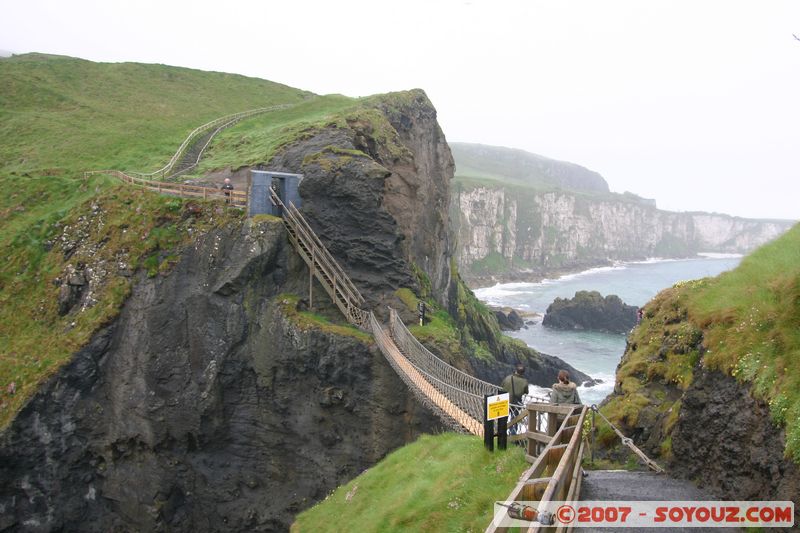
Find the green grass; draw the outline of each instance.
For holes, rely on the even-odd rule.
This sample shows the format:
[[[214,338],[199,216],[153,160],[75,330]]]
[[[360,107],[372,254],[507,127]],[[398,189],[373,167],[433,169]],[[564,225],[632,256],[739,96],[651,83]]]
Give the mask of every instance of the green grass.
[[[374,341],[372,336],[345,322],[335,322],[319,314],[312,311],[298,311],[297,307],[300,297],[294,294],[285,293],[275,297],[280,304],[284,315],[294,322],[296,326],[302,330],[313,329],[339,335],[352,337],[366,344],[370,344]]]
[[[359,106],[359,100],[338,95],[328,95],[303,102],[294,107],[265,114],[242,122],[231,128],[220,133],[214,140],[204,156],[197,170],[197,174],[228,167],[234,168],[268,162],[279,147],[296,140],[310,135],[325,124],[337,121],[341,115]]]
[[[0,389],[14,381],[17,395],[0,394],[0,428],[6,426],[26,400],[102,326],[113,319],[130,291],[137,270],[151,277],[168,273],[179,258],[180,248],[202,232],[237,219],[242,212],[199,202],[200,210],[191,215],[184,212],[185,201],[125,188],[113,179],[99,176],[83,180],[84,170],[106,168],[151,171],[164,165],[190,131],[213,118],[249,109],[285,103],[297,105],[272,116],[266,115],[226,131],[214,153],[220,165],[239,166],[266,161],[275,148],[302,135],[304,128],[324,123],[357,101],[343,97],[322,97],[265,80],[158,65],[94,63],[74,58],[29,54],[0,60],[0,186],[5,193],[0,197],[0,311]],[[101,286],[92,288],[95,305],[59,317],[57,277],[83,264],[109,271]],[[58,243],[64,227],[83,227],[83,233],[75,236],[86,251],[69,256]],[[247,135],[256,136],[259,142],[242,142],[239,150],[224,144]],[[122,258],[135,275],[131,277],[120,275],[116,266]],[[92,205],[102,212],[102,223],[92,219]],[[258,150],[247,152],[247,146],[258,146]],[[89,217],[91,225],[80,218]]]
[[[335,490],[327,499],[299,515],[291,529],[293,533],[341,531],[345,523],[351,531],[369,532],[417,531],[421,532],[458,531],[483,531],[492,519],[494,502],[506,498],[527,466],[521,448],[512,446],[508,451],[486,452],[479,438],[448,433],[435,436],[423,436],[413,443],[393,452],[382,461],[345,485]]]
[[[0,174],[22,176],[75,176],[87,169],[112,168],[126,170],[153,171],[166,163],[189,132],[199,125],[221,116],[249,109],[277,104],[305,102],[312,94],[268,81],[231,74],[206,72],[175,67],[129,63],[106,64],[65,57],[27,54],[0,60],[0,163]]]
[[[26,209],[17,217],[3,222],[2,247],[6,259],[0,266],[0,388],[15,382],[18,391],[14,396],[0,395],[0,428],[5,427],[28,398],[80,348],[86,344],[97,329],[113,320],[132,288],[133,278],[121,274],[120,262],[133,272],[140,267],[151,276],[168,273],[177,260],[179,250],[205,231],[231,222],[242,216],[239,210],[221,210],[211,203],[192,202],[199,209],[191,216],[185,216],[184,201],[159,196],[118,184],[109,184],[106,178],[97,177],[83,183],[76,189],[70,188],[65,178],[30,178],[38,194],[20,190],[2,199],[2,208],[7,209],[24,195],[28,200],[21,203]],[[79,268],[81,264],[91,266],[97,273],[105,271],[91,287],[94,304],[74,309],[63,317],[58,312],[59,279],[63,280],[68,268]],[[62,240],[64,236],[79,244],[68,257]],[[0,176],[0,186],[8,185],[10,180]]]
[[[629,345],[617,371],[617,381],[625,394],[613,397],[602,411],[613,421],[632,426],[643,408],[653,406],[663,413],[673,409],[664,422],[664,433],[668,437],[677,420],[681,402],[665,401],[652,393],[653,384],[664,384],[683,391],[690,385],[697,365],[721,371],[750,386],[753,396],[769,405],[773,421],[786,429],[786,454],[800,464],[800,326],[800,225],[796,225],[784,235],[747,256],[736,269],[714,278],[679,283],[662,292],[645,307],[643,321],[629,337]],[[665,441],[663,452],[671,452],[671,446]]]
[[[509,261],[499,253],[495,251],[493,251],[481,259],[475,261],[468,267],[473,274],[487,274],[506,273],[510,268]]]
[[[704,284],[687,296],[688,317],[703,330],[706,352],[702,361],[708,368],[716,368],[752,385],[752,394],[769,404],[774,422],[787,425],[787,452],[800,464],[800,225],[796,225],[780,238],[762,247],[744,259],[738,268]]]

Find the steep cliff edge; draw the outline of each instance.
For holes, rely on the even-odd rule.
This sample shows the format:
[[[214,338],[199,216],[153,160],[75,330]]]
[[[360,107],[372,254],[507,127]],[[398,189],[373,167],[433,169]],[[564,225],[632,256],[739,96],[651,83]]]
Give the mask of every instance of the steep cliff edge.
[[[496,320],[474,297],[461,279],[453,260],[455,244],[448,217],[450,186],[454,165],[446,140],[436,119],[436,110],[422,90],[414,90],[368,98],[362,106],[304,132],[302,138],[282,148],[270,162],[270,168],[304,174],[300,188],[304,214],[334,255],[343,265],[378,316],[385,316],[389,305],[399,310],[407,323],[415,320],[417,298],[427,301],[433,312],[440,311],[442,328],[423,340],[439,355],[453,364],[485,379],[499,383],[521,359],[529,369],[532,382],[547,386],[560,368],[568,368],[579,379],[588,379],[586,375],[557,359],[540,354],[502,335]],[[410,299],[401,297],[403,290],[410,291]],[[443,336],[455,342],[440,342]]]
[[[755,220],[709,213],[678,213],[659,210],[654,205],[633,195],[605,194],[589,194],[585,192],[544,190],[514,184],[458,179],[452,189],[451,216],[458,239],[457,261],[460,269],[471,282],[535,278],[561,270],[573,270],[606,264],[615,260],[639,260],[651,257],[689,257],[699,252],[746,253],[785,232],[794,223],[790,221]]]
[[[29,402],[0,440],[0,517],[0,529],[46,531],[57,529],[105,531],[273,530],[287,528],[293,514],[420,433],[439,427],[433,415],[419,407],[377,350],[357,334],[334,334],[291,318],[283,291],[302,290],[307,274],[287,244],[282,224],[276,218],[211,232],[186,251],[170,276],[139,280],[119,319],[100,333]]]
[[[670,473],[691,479],[727,499],[797,500],[800,487],[800,410],[797,325],[800,288],[800,226],[795,226],[788,233],[746,257],[738,268],[716,278],[683,283],[666,290],[645,306],[643,321],[629,336],[627,349],[618,367],[615,389],[601,410],[651,456],[665,463]],[[598,437],[601,443],[611,447],[618,441],[608,427],[602,427]]]
[[[148,208],[136,203],[157,197],[141,192],[131,202],[115,189],[108,190],[115,212],[132,218],[94,224],[95,218],[110,214],[101,209],[76,216],[87,232],[78,239],[91,245],[80,256],[84,271],[97,272],[103,250],[120,244],[113,239],[123,234],[133,242],[153,242],[134,263],[103,263],[107,276],[135,280],[94,304],[109,311],[102,328],[37,390],[0,437],[0,530],[180,531],[199,530],[285,530],[293,515],[420,433],[442,429],[433,415],[419,406],[366,335],[344,324],[316,285],[314,313],[298,310],[298,296],[308,293],[308,272],[288,245],[279,219],[224,217],[225,209],[206,205],[210,218],[225,220],[220,226],[185,227],[197,204],[166,198],[151,227],[138,219]],[[305,215],[375,309],[381,313],[389,303],[410,314],[402,295],[424,298],[444,319],[457,345],[442,354],[462,367],[485,376],[502,376],[519,359],[524,359],[546,385],[563,364],[500,336],[496,322],[461,282],[454,265],[447,213],[452,162],[432,107],[421,90],[369,99],[289,131],[291,139],[277,149],[270,144],[268,168],[305,174],[300,190]],[[88,293],[66,278],[65,305],[68,319],[79,322],[92,313],[80,304]],[[71,242],[48,244],[47,255],[68,263],[76,257]],[[48,307],[57,307],[58,288],[48,287],[42,296]],[[171,249],[185,237],[192,246]]]

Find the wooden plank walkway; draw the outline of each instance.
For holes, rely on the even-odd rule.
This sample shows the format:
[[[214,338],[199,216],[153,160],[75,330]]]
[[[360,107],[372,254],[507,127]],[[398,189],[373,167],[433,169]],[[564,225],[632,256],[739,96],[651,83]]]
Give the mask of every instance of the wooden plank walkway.
[[[483,435],[483,424],[476,420],[456,405],[434,387],[409,361],[396,345],[386,329],[382,329],[378,334],[382,336],[384,355],[392,359],[395,367],[401,370],[409,379],[433,404],[472,434],[479,436]]]

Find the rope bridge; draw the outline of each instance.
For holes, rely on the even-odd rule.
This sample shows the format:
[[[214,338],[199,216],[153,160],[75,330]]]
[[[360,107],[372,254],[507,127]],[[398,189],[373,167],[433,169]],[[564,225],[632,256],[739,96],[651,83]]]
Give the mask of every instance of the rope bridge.
[[[497,386],[474,377],[448,364],[426,349],[407,329],[395,310],[391,309],[388,329],[381,325],[373,313],[363,309],[364,299],[342,268],[319,239],[310,226],[293,204],[285,205],[274,190],[270,195],[274,205],[280,208],[290,241],[309,268],[310,274],[318,280],[326,292],[351,324],[371,333],[384,356],[399,376],[420,401],[432,410],[448,425],[454,429],[471,433],[479,436],[483,435],[484,396],[498,394]],[[513,412],[519,412],[523,406],[512,406]],[[523,417],[517,416],[515,421],[520,422]]]

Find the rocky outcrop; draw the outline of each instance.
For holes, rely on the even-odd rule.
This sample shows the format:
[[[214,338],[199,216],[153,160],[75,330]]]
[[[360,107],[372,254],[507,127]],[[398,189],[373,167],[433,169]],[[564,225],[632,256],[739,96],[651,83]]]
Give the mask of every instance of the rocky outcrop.
[[[371,304],[398,303],[391,294],[399,287],[411,287],[417,292],[424,290],[420,283],[431,284],[424,288],[444,307],[448,306],[449,288],[452,282],[450,262],[454,249],[448,219],[449,185],[454,165],[444,136],[436,120],[436,112],[424,92],[417,90],[376,98],[373,109],[347,118],[346,126],[321,129],[286,147],[270,162],[270,168],[305,174],[299,190],[303,199],[303,213],[359,287],[363,289]]]
[[[800,491],[800,469],[796,463],[784,456],[785,432],[772,423],[769,406],[753,399],[748,389],[722,373],[702,369],[697,372],[692,383],[683,396],[681,414],[671,438],[673,457],[668,466],[674,474],[697,481],[725,499],[738,500],[773,500],[794,501],[797,507]],[[800,518],[800,509],[796,509],[796,524]]]
[[[557,298],[548,307],[542,322],[543,326],[556,329],[579,330],[588,330],[615,333],[624,333],[631,330],[637,320],[637,307],[625,304],[617,295],[608,295],[604,298],[598,291],[577,291],[573,299],[563,298]]]
[[[298,324],[287,315],[281,291],[302,289],[308,275],[288,247],[281,222],[273,220],[211,233],[186,252],[171,276],[139,280],[118,321],[104,330],[34,397],[0,438],[0,529],[34,531],[70,530],[93,531],[183,531],[202,530],[257,531],[286,529],[293,515],[421,432],[439,428],[436,418],[416,403],[377,349],[353,336],[341,336]]]
[[[449,188],[454,166],[445,138],[436,121],[436,112],[424,92],[415,90],[379,97],[371,101],[374,108],[348,117],[343,124],[308,132],[303,139],[283,148],[270,163],[270,168],[304,174],[299,190],[303,199],[303,214],[364,295],[368,305],[380,317],[385,317],[388,305],[402,310],[405,304],[395,295],[398,288],[410,288],[416,294],[432,298],[455,319],[461,333],[461,350],[468,355],[459,362],[462,369],[487,380],[499,380],[512,371],[516,362],[523,361],[532,371],[536,383],[548,386],[552,381],[551,367],[567,368],[576,375],[585,376],[562,361],[554,364],[550,357],[502,339],[496,320],[482,310],[459,277],[453,263],[454,243],[448,218]],[[475,356],[470,347],[476,343],[483,343],[491,354],[489,358]],[[452,361],[453,354],[439,353],[446,360]]]
[[[246,221],[232,219],[180,253],[171,272],[126,272],[137,281],[119,316],[104,328],[39,390],[0,437],[0,531],[285,531],[294,515],[420,433],[442,429],[436,417],[417,403],[366,334],[296,312],[296,295],[308,293],[308,272],[288,245],[281,221],[268,216]],[[501,337],[491,314],[478,312],[454,267],[447,213],[452,162],[432,107],[420,90],[381,98],[322,127],[310,129],[276,155],[269,168],[302,173],[303,212],[367,298],[366,306],[385,314],[385,304],[403,305],[396,292],[402,286],[434,300],[458,320],[459,327],[493,350],[479,363],[465,362],[466,369],[499,379],[520,359],[547,380],[562,363]],[[80,289],[82,279],[67,272],[62,282],[61,306],[66,313],[77,313],[89,299],[88,289]],[[314,312],[337,319],[338,315],[317,284],[314,290]]]
[[[502,308],[493,308],[492,310],[498,322],[500,329],[504,331],[515,331],[519,330],[525,326],[525,322],[523,318],[515,309],[508,307],[504,307]]]
[[[451,216],[458,238],[457,259],[460,270],[471,281],[498,279],[504,280],[534,278],[560,270],[574,270],[605,264],[614,260],[639,260],[651,257],[688,257],[700,252],[745,253],[783,233],[793,225],[793,221],[754,220],[717,214],[667,212],[631,195],[597,194],[590,195],[563,191],[542,191],[511,186],[471,186],[455,183],[452,192]]]
[[[705,359],[710,352],[704,344],[704,331],[690,321],[683,290],[677,287],[663,291],[645,307],[642,323],[629,334],[627,347],[617,370],[614,392],[603,403],[601,410],[650,457],[666,468],[668,474],[689,479],[724,500],[792,500],[797,508],[800,491],[800,468],[786,454],[786,429],[774,424],[769,405],[755,398],[748,383],[742,382],[716,369]],[[630,452],[620,446],[618,437],[604,425],[598,435],[602,455],[606,453],[624,463]]]

